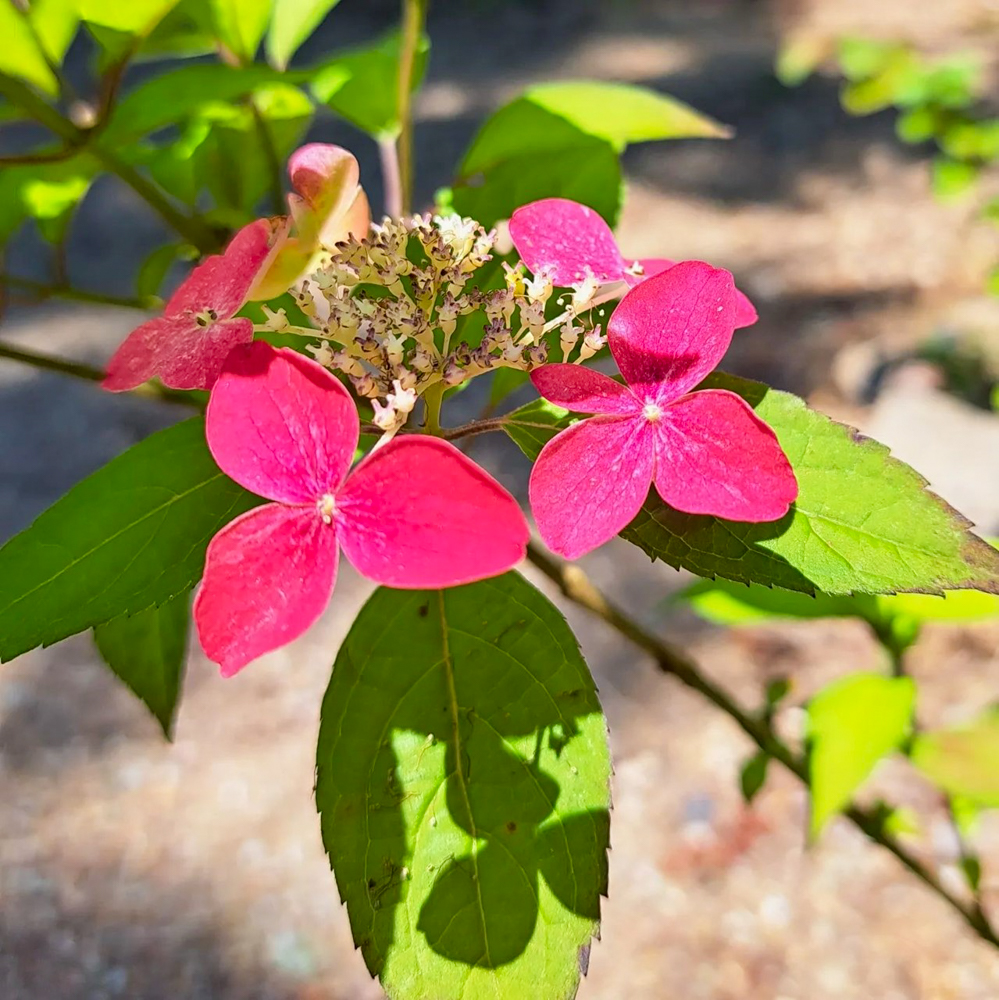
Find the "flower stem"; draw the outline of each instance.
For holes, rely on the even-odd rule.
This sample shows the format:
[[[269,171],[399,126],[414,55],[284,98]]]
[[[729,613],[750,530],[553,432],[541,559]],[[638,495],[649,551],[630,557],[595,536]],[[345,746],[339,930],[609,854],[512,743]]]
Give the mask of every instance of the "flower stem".
[[[394,219],[401,218],[404,214],[398,143],[396,138],[383,137],[378,143],[379,147],[384,188],[384,202],[385,214]]]
[[[424,432],[436,436],[443,437],[447,436],[441,427],[440,418],[443,398],[446,387],[443,382],[437,382],[427,388],[423,395],[425,410],[425,417]]]
[[[417,52],[423,34],[429,0],[402,0],[402,16],[397,98],[399,121],[399,134],[396,143],[398,154],[400,216],[412,212],[413,181],[414,170],[413,143],[412,98]]]
[[[607,599],[578,566],[553,559],[538,545],[532,542],[528,547],[527,559],[557,586],[565,597],[597,616],[652,657],[660,671],[670,675],[700,694],[731,718],[761,750],[784,766],[808,786],[809,775],[805,760],[782,742],[765,719],[744,709],[721,687],[702,674],[696,664],[683,653],[654,636]],[[937,878],[934,873],[885,830],[883,818],[852,805],[843,814],[868,838],[890,852],[909,871],[931,891],[950,906],[981,939],[999,949],[999,938],[977,900],[969,904],[948,890]]]

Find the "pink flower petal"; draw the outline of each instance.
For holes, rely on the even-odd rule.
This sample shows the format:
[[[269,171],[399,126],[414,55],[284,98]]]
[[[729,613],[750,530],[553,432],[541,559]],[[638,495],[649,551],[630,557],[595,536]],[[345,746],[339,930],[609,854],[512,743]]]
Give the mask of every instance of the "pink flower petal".
[[[692,261],[681,263],[641,283],[627,293],[613,312],[608,325],[608,339],[611,352],[627,382],[641,399],[663,403],[680,396],[698,384],[718,363],[730,344],[734,328],[735,307],[731,274],[701,262]]]
[[[232,676],[252,660],[297,638],[317,620],[329,602],[336,578],[338,555],[336,531],[322,521],[315,509],[268,504],[245,513],[217,533],[207,550],[204,578],[194,604],[194,618],[203,649],[211,660],[220,664],[223,677]]]
[[[407,589],[446,587],[475,581],[505,572],[523,558],[530,531],[517,502],[496,481],[452,445],[430,437],[398,437],[374,452],[354,469],[337,499],[337,527],[344,554],[359,572],[380,584]]]
[[[225,319],[234,315],[243,305],[256,278],[269,263],[269,259],[276,253],[285,229],[282,219],[260,219],[249,224],[237,232],[223,254],[209,257],[191,272],[167,303],[164,313],[167,317],[176,317],[185,313],[197,313],[207,310],[213,310],[219,318]]]
[[[695,514],[710,514],[734,521],[763,522],[782,518],[797,497],[798,489],[794,473],[772,430],[760,419],[740,396],[726,390],[706,390],[693,393],[666,407],[657,428],[655,487],[664,501],[679,510]]]
[[[647,496],[653,473],[655,449],[653,426],[645,419],[598,416],[573,425],[556,436],[543,448],[532,470],[529,487],[530,503],[540,534],[549,548],[569,559],[575,559],[596,548],[614,536],[634,518]]]
[[[236,347],[249,343],[253,336],[253,325],[249,319],[227,319],[202,328],[188,316],[160,317],[141,325],[128,336],[109,361],[103,387],[110,391],[128,391],[156,376],[166,385],[178,389],[210,389],[214,384],[228,355]]]
[[[577,202],[560,198],[550,198],[534,202],[517,209],[509,221],[510,236],[521,258],[533,274],[546,269],[555,285],[568,286],[580,283],[591,275],[601,283],[623,280],[625,265],[611,229],[597,212]]]
[[[637,263],[642,266],[644,273],[640,275],[625,274],[625,279],[632,287],[675,266],[677,262],[663,258],[644,258],[628,264]],[[752,303],[745,294],[736,288],[735,292],[736,302],[735,329],[740,329],[755,324],[758,320],[758,314]]]
[[[288,348],[277,350],[261,340],[231,354],[213,390],[207,410],[206,431],[208,445],[221,470],[244,487],[264,497],[285,503],[314,505],[323,495],[336,493],[349,468],[359,438],[359,421],[355,405],[341,383],[322,366]]]
[[[642,404],[628,387],[600,372],[574,364],[552,363],[533,370],[530,376],[535,387],[544,398],[574,412],[594,414],[635,414],[641,410]]]
[[[318,243],[332,248],[334,240],[343,238],[343,220],[354,204],[357,196],[359,179],[359,166],[354,156],[339,146],[320,143],[311,143],[299,148],[289,157],[288,169],[292,185],[298,194],[288,200],[303,244],[311,247]]]
[[[172,319],[160,316],[146,322],[133,330],[117,349],[107,365],[102,387],[108,391],[119,392],[133,389],[158,375],[157,344],[182,340],[192,335],[190,319],[185,317]]]

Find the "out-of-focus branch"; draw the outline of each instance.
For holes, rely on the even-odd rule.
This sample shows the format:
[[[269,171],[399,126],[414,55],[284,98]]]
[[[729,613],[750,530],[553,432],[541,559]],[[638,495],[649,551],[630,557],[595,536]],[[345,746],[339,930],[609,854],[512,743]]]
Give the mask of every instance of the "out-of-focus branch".
[[[400,215],[408,214],[412,209],[413,179],[414,172],[412,102],[412,95],[417,54],[424,28],[429,0],[402,0],[402,14],[401,37],[398,78],[398,105],[400,132],[397,141],[400,200]]]
[[[578,566],[555,559],[535,543],[530,543],[527,554],[528,560],[557,586],[565,597],[594,614],[651,656],[659,669],[700,694],[731,718],[763,752],[784,766],[807,785],[809,778],[806,761],[780,739],[765,718],[744,709],[728,692],[705,676],[694,662],[681,651],[662,641],[608,600]],[[926,866],[885,829],[883,817],[852,805],[844,814],[867,837],[888,851],[932,892],[949,905],[982,940],[999,949],[999,938],[976,899],[969,903],[949,891]]]

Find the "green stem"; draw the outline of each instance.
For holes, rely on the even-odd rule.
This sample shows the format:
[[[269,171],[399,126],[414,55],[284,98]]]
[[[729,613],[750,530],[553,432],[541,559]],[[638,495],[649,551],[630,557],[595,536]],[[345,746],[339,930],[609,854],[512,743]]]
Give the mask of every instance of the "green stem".
[[[399,171],[400,215],[408,214],[412,209],[414,164],[413,145],[412,96],[417,53],[424,29],[429,0],[403,0],[398,82],[398,106],[400,129],[397,143]]]
[[[565,597],[596,615],[652,657],[661,671],[672,676],[704,697],[731,718],[761,750],[780,763],[808,786],[809,777],[806,761],[780,740],[766,720],[742,708],[725,690],[703,675],[696,664],[683,653],[654,636],[607,599],[578,566],[553,559],[538,545],[530,543],[526,558],[558,587]],[[852,805],[843,814],[871,840],[888,851],[931,891],[952,908],[982,940],[999,949],[999,938],[976,900],[969,904],[950,892],[920,860],[912,855],[884,829],[883,818]]]
[[[430,386],[423,394],[425,410],[425,417],[424,432],[439,437],[447,437],[441,427],[440,418],[443,398],[446,387],[443,382],[437,382]]]
[[[87,381],[99,383],[105,378],[105,372],[93,366],[31,351],[0,342],[0,358],[22,363],[41,370],[51,371]],[[131,391],[133,394],[165,402],[201,409],[202,404],[188,393],[157,386],[153,384],[146,384]]]
[[[61,298],[88,303],[154,311],[162,306],[162,300],[154,296],[142,298],[124,297],[88,291],[60,284],[51,285],[29,279],[0,274],[0,284],[6,288],[23,290],[40,299]]]

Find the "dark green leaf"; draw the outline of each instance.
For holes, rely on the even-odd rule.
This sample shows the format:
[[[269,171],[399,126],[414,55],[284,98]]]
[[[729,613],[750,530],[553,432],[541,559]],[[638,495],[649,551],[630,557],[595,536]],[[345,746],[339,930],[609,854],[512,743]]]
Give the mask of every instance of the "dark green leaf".
[[[751,804],[765,784],[770,757],[764,751],[760,751],[745,763],[740,773],[740,788],[744,799],[747,804]]]
[[[775,432],[797,475],[800,493],[795,507],[780,521],[757,524],[727,521],[708,516],[684,514],[665,505],[653,489],[640,513],[621,536],[642,548],[650,557],[705,577],[720,576],[743,584],[758,583],[811,594],[818,590],[831,595],[916,591],[933,593],[970,588],[999,593],[999,552],[968,530],[968,521],[925,488],[925,481],[910,467],[891,457],[886,447],[806,406],[801,398],[717,371],[701,385],[705,388],[724,388],[742,395]],[[547,440],[576,418],[535,402],[511,413],[505,428],[532,460]]]
[[[132,614],[163,603],[192,587],[202,574],[205,549],[214,533],[239,514],[262,502],[229,480],[217,468],[205,444],[203,419],[194,418],[150,436],[77,485],[0,550],[0,661],[9,660],[37,646],[49,644],[122,615]]]
[[[816,837],[831,817],[848,805],[856,791],[883,757],[901,744],[910,731],[915,697],[915,686],[911,678],[859,673],[841,679],[823,690],[808,705],[809,762],[811,802],[810,835]]]
[[[186,591],[163,604],[129,616],[118,617],[94,628],[95,643],[104,661],[120,680],[143,702],[158,721],[166,738],[171,740],[174,717],[179,696],[185,659],[189,616],[190,593]]]
[[[393,138],[399,131],[398,87],[399,35],[394,32],[373,45],[355,49],[337,56],[312,70],[312,91],[317,100],[329,106],[334,112],[377,139]],[[417,50],[413,84],[414,91],[419,87],[425,71],[429,50],[429,39],[423,37]]]
[[[170,269],[178,260],[193,259],[190,252],[193,248],[183,243],[170,243],[158,247],[149,254],[140,268],[137,280],[137,296],[143,299],[158,295],[163,282]]]
[[[283,69],[300,46],[321,23],[327,14],[335,7],[339,0],[279,0],[275,6],[273,18],[266,40],[266,51],[271,62]]]
[[[605,892],[610,770],[605,724],[593,683],[574,638],[559,612],[518,574],[510,573],[489,581],[443,591],[415,592],[379,589],[358,616],[338,654],[322,710],[317,763],[317,797],[323,834],[358,947],[390,997],[426,1000],[565,998],[573,996],[580,977],[580,956],[598,927],[600,895]]]

